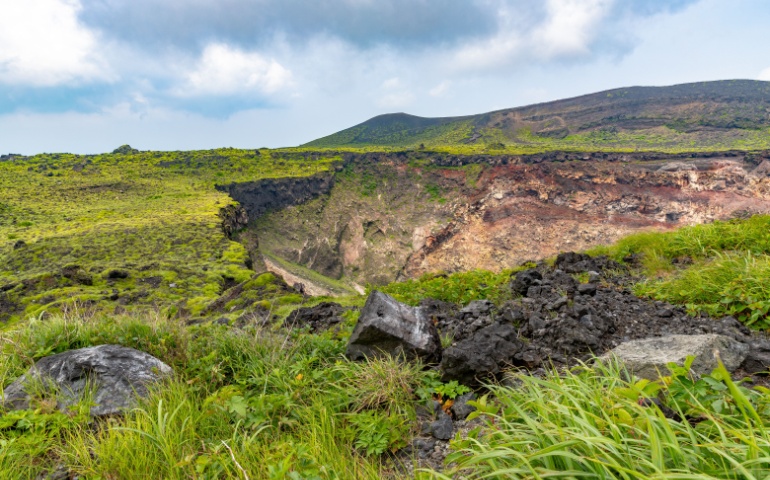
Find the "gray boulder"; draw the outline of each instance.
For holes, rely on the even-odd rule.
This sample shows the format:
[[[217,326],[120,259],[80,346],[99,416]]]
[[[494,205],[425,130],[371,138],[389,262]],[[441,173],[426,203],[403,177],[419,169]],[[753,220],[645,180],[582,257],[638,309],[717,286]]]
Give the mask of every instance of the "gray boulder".
[[[723,335],[713,334],[703,335],[673,335],[625,342],[606,354],[602,359],[617,358],[630,371],[639,377],[653,380],[668,374],[667,363],[674,363],[682,366],[687,356],[693,355],[695,359],[691,367],[691,372],[697,375],[707,374],[717,367],[717,354],[724,364],[728,371],[732,372],[738,368],[746,358],[749,352],[749,346],[734,339]]]
[[[369,296],[362,310],[357,324],[349,340],[347,348],[347,356],[354,360],[385,356],[401,357],[408,360],[419,359],[428,362],[438,361],[441,353],[441,342],[436,328],[421,307],[410,307],[379,291],[374,291]]]
[[[7,410],[28,409],[33,395],[38,394],[49,395],[55,394],[58,408],[63,411],[80,400],[91,384],[94,405],[90,409],[91,416],[99,416],[115,414],[135,405],[136,396],[146,396],[150,385],[172,374],[172,368],[147,353],[118,345],[102,345],[68,351],[40,359],[31,369],[6,388],[0,401],[1,406]]]

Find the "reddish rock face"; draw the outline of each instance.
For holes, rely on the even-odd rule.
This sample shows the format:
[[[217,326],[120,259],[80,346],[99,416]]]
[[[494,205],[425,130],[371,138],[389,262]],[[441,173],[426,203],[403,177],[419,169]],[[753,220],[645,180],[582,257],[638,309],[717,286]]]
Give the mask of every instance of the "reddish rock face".
[[[562,251],[575,251],[613,242],[621,237],[638,231],[661,230],[755,213],[770,213],[770,160],[734,153],[722,155],[705,154],[700,158],[659,154],[553,154],[525,157],[424,157],[420,163],[403,154],[379,154],[347,159],[354,174],[336,179],[328,194],[304,204],[268,214],[256,226],[262,250],[330,276],[363,283],[381,284],[436,271],[455,271],[479,268],[497,270],[554,255]],[[469,168],[461,166],[469,163],[480,164]]]
[[[734,159],[714,158],[688,161],[643,163],[599,162],[542,163],[534,165],[509,165],[490,168],[479,179],[477,192],[457,200],[452,221],[430,237],[423,247],[411,254],[403,274],[410,277],[429,271],[444,270],[451,271],[475,268],[498,269],[554,255],[560,251],[579,250],[610,243],[625,235],[644,230],[664,230],[752,213],[770,212],[770,179],[763,169]]]

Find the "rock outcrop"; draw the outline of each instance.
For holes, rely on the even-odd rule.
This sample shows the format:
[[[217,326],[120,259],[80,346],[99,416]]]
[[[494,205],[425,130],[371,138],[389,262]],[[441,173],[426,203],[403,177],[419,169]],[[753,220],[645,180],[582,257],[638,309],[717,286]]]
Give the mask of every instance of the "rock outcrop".
[[[349,340],[346,353],[352,360],[357,360],[388,355],[409,360],[420,359],[426,362],[437,361],[440,357],[441,345],[437,330],[421,307],[410,307],[379,291],[374,291],[369,296],[362,310],[357,324]]]
[[[581,250],[615,241],[624,236],[641,231],[661,231],[714,220],[770,212],[770,177],[757,168],[757,159],[738,152],[728,152],[679,155],[644,153],[617,154],[552,152],[529,156],[457,156],[427,152],[348,154],[344,172],[339,174],[328,194],[299,205],[271,212],[255,225],[263,251],[336,279],[344,278],[360,284],[383,284],[436,271],[461,271],[479,268],[494,270],[518,266],[524,262],[557,255],[560,251]]]
[[[302,307],[290,313],[284,321],[284,326],[291,328],[309,328],[310,333],[317,333],[338,324],[343,320],[341,315],[347,310],[338,303],[330,302],[322,302],[315,306],[311,307]]]
[[[89,412],[93,416],[117,414],[135,405],[137,396],[146,396],[149,386],[171,375],[172,368],[151,355],[134,349],[116,345],[103,345],[98,346],[68,351],[40,359],[32,368],[3,391],[2,406],[6,409],[25,409],[31,406],[36,395],[55,396],[58,408],[66,412],[68,407],[78,402],[89,389],[94,404]]]

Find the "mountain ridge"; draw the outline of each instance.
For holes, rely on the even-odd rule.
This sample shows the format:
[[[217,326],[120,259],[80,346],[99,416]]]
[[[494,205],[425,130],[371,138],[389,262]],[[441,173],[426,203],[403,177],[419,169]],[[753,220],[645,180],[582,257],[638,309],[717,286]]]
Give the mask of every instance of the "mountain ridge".
[[[725,80],[658,87],[639,86],[618,88],[554,101],[503,109],[472,115],[449,117],[421,117],[402,112],[379,115],[342,131],[308,142],[303,147],[330,148],[365,146],[378,147],[396,147],[481,145],[502,148],[519,146],[556,147],[569,148],[584,145],[592,147],[628,145],[639,148],[681,149],[689,145],[736,148],[745,140],[766,142],[770,125],[770,82],[750,80]]]

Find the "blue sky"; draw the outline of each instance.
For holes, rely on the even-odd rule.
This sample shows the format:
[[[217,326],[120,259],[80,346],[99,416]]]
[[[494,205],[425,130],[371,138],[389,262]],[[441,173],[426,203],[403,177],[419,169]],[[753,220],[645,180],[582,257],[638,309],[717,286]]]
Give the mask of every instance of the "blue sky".
[[[403,111],[425,117],[472,114],[632,85],[662,85],[709,80],[742,78],[770,80],[770,49],[767,38],[770,21],[769,0],[123,0],[0,0],[0,153],[74,152],[99,154],[126,143],[140,149],[179,150],[232,146],[245,148],[295,146],[383,113]]]

